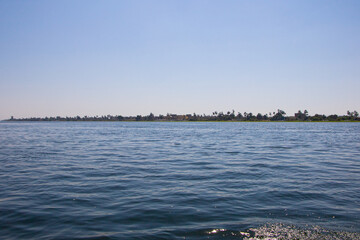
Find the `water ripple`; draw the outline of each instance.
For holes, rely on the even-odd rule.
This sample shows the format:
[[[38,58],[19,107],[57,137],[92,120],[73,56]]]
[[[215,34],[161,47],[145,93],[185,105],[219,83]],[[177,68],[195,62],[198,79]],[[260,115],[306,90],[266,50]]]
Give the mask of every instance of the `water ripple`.
[[[5,239],[263,239],[359,239],[360,225],[360,124],[352,123],[154,123],[93,122],[69,123],[0,123],[0,235]]]

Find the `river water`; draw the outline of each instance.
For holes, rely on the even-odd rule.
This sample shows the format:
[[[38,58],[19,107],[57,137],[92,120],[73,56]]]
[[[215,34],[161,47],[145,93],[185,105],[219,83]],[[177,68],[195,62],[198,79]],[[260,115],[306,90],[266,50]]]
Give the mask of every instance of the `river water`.
[[[360,123],[312,123],[174,122],[1,122],[0,127],[0,235],[2,239],[317,239],[360,239]]]

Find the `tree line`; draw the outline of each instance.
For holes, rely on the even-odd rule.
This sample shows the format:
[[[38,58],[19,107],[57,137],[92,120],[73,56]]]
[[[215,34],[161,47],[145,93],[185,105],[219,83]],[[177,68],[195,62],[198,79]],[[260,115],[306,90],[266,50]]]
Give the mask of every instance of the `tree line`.
[[[292,116],[286,116],[285,111],[279,109],[276,111],[264,114],[258,113],[256,114],[244,112],[243,113],[239,112],[235,113],[235,111],[219,112],[215,111],[210,115],[192,113],[194,114],[186,114],[182,115],[169,113],[165,115],[161,115],[156,116],[152,113],[145,116],[140,115],[134,116],[109,115],[97,116],[89,116],[61,117],[60,116],[54,117],[46,117],[42,118],[38,117],[24,118],[16,118],[12,117],[5,121],[310,121],[314,122],[323,121],[360,121],[359,114],[357,111],[347,111],[347,115],[341,115],[331,114],[333,115],[316,114],[312,116],[309,115],[307,110],[302,111],[300,110]]]

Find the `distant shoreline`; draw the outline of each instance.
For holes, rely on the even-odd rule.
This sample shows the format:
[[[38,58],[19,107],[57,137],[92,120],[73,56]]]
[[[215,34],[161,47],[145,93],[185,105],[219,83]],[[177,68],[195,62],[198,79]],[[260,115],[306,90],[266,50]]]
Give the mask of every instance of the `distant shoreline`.
[[[54,117],[44,117],[16,118],[12,117],[9,119],[1,120],[7,122],[360,122],[359,112],[355,111],[351,112],[347,110],[347,115],[338,115],[334,114],[330,115],[316,114],[312,116],[308,115],[307,110],[301,111],[300,110],[292,116],[286,116],[284,111],[278,109],[277,112],[269,112],[269,114],[264,114],[259,113],[255,115],[251,113],[239,113],[235,114],[235,111],[221,112],[215,112],[211,115],[199,114],[185,114],[181,115],[175,114],[160,115],[156,116],[151,113],[145,116],[140,115],[134,116],[109,115],[97,116],[89,116],[61,117],[60,116]]]
[[[163,123],[192,123],[190,122],[197,123],[341,123],[339,122],[346,123],[359,123],[360,121],[360,120],[352,120],[326,121],[309,121],[311,120],[305,121],[285,121],[287,120],[281,121],[245,121],[247,120],[241,121],[200,121],[202,120],[196,121],[190,121],[172,120],[168,120],[160,121],[156,120],[152,121],[134,121],[130,120],[116,121],[96,120],[92,121],[76,121],[72,120],[66,121],[47,121],[15,120],[0,120],[0,123],[35,123],[33,122],[42,123],[48,123],[52,122],[56,123],[65,122],[76,122],[80,123],[89,122],[93,123],[98,122],[110,122],[108,123],[123,122],[131,123],[142,122]]]

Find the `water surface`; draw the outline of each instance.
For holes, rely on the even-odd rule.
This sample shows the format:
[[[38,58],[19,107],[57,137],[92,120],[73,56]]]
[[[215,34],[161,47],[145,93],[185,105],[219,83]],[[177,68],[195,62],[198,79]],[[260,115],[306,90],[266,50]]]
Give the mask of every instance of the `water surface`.
[[[267,237],[271,239],[360,239],[360,123],[261,123],[117,122],[55,122],[13,123],[0,123],[0,236],[5,239],[215,239],[243,239]]]

